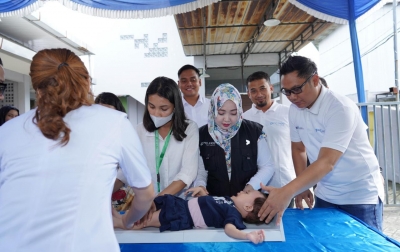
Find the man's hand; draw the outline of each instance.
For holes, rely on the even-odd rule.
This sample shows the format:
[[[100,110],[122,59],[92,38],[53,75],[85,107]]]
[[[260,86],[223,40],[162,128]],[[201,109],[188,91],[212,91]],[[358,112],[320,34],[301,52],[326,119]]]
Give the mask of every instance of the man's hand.
[[[292,195],[288,194],[283,188],[277,188],[266,186],[261,183],[261,188],[270,193],[267,199],[264,203],[260,210],[258,215],[261,221],[265,219],[265,223],[269,223],[273,219],[276,214],[277,216],[276,225],[280,225],[283,214],[290,202]]]
[[[312,209],[313,207],[314,201],[314,197],[312,192],[309,189],[299,194],[295,197],[296,208],[299,209],[304,210],[303,204],[302,203],[303,198],[309,208]]]
[[[205,196],[209,194],[207,190],[204,186],[199,186],[197,187],[193,187],[187,190],[184,195],[187,196],[190,192],[192,193],[192,197],[194,197]]]
[[[246,234],[246,238],[255,244],[262,243],[265,239],[265,235],[263,230],[257,230]]]

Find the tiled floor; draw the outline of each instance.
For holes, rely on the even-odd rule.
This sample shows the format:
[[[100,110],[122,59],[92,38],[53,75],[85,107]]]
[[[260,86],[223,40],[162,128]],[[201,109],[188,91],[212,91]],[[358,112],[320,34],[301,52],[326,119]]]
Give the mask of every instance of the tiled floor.
[[[383,233],[388,236],[400,242],[400,205],[398,206],[386,206],[384,207],[383,228]]]
[[[383,233],[392,238],[400,242],[400,184],[396,184],[396,206],[392,206],[394,202],[393,191],[392,183],[390,182],[389,181],[388,188],[388,202],[391,206],[384,206],[383,227]]]

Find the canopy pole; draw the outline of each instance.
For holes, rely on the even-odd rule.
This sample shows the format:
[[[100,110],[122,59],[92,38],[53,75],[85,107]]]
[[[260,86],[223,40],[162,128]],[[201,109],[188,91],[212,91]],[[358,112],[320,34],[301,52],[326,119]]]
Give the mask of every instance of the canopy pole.
[[[393,36],[394,46],[394,58],[395,76],[395,86],[397,87],[396,100],[397,101],[399,101],[399,93],[398,72],[398,61],[397,42],[397,13],[396,9],[397,5],[397,0],[393,0],[393,30],[394,38]]]
[[[361,59],[359,47],[358,40],[355,18],[355,11],[354,0],[349,0],[349,24],[351,44],[352,47],[353,61],[355,75],[357,91],[358,101],[360,103],[366,103],[365,95],[363,75]],[[365,123],[368,125],[367,108],[366,106],[361,106],[361,114]]]

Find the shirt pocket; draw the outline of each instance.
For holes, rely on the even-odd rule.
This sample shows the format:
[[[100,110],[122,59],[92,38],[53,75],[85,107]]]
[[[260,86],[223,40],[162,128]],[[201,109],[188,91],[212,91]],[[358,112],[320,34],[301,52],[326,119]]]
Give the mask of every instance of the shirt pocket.
[[[249,149],[242,149],[241,153],[242,157],[242,170],[245,172],[256,171],[257,169],[257,155],[254,155],[252,151]]]
[[[217,165],[218,161],[217,158],[218,158],[215,152],[216,151],[209,150],[205,150],[207,151],[202,151],[201,154],[203,161],[205,169],[205,170],[210,171],[216,171],[217,169]]]

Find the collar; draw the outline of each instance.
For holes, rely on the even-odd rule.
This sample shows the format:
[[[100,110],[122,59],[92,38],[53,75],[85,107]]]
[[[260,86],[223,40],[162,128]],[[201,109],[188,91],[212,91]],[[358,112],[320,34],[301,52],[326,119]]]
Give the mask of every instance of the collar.
[[[148,136],[153,136],[154,138],[155,134],[154,132],[150,132],[146,130],[145,131],[145,135]]]
[[[269,111],[276,111],[276,110],[278,106],[277,102],[274,100],[272,100],[272,104],[270,108],[266,111],[264,112],[256,107],[256,106],[253,102],[252,107],[250,111],[254,114],[252,115],[254,115],[258,113],[265,113]]]
[[[322,104],[322,101],[324,97],[328,91],[329,90],[322,85],[321,86],[321,91],[317,99],[309,110],[308,108],[307,111],[313,114],[318,114]]]
[[[200,94],[199,93],[199,97],[195,105],[195,106],[200,103],[203,104],[205,103],[205,97],[204,97]],[[182,99],[183,105],[189,105],[191,106],[184,98],[182,95]]]

